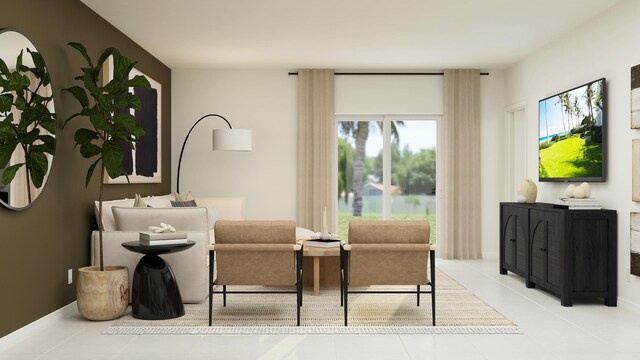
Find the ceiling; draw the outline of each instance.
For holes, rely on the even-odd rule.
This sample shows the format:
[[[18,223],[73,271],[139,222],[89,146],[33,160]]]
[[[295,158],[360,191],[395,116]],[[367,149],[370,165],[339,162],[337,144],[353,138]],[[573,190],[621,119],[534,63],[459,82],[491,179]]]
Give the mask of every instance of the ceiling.
[[[598,15],[621,0],[238,0],[80,0],[171,68],[280,69],[319,68],[348,69],[428,69],[461,68],[502,69],[514,64],[533,51],[586,22],[596,20]]]

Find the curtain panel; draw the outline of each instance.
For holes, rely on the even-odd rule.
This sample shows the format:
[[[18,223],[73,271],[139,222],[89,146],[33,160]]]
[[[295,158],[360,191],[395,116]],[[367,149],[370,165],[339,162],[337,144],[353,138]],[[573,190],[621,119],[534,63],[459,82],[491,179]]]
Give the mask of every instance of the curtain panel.
[[[326,208],[326,214],[328,230],[334,234],[337,230],[337,161],[337,128],[335,118],[335,111],[334,70],[298,70],[298,104],[297,155],[297,225],[318,232],[322,230],[323,212]]]
[[[478,259],[482,258],[481,239],[481,184],[480,143],[481,139],[480,126],[480,74],[478,70],[445,70],[443,98],[444,103],[442,156],[443,163],[441,167],[443,173],[441,189],[443,193],[442,200],[441,229],[438,229],[439,235],[438,249],[443,259]]]

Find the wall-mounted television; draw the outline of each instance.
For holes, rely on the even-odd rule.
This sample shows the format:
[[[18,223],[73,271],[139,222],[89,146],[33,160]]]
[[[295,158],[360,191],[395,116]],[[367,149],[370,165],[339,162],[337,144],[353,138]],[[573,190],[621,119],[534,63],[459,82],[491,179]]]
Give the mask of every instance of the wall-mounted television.
[[[539,182],[560,182],[577,181],[606,182],[606,79],[602,78],[543,99],[539,101]]]

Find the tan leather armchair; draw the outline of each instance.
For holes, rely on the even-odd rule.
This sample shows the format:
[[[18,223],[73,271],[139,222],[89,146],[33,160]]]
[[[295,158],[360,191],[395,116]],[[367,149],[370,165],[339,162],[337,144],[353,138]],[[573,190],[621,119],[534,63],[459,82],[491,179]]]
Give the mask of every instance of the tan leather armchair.
[[[297,294],[297,325],[300,326],[300,307],[302,303],[302,265],[303,259],[302,244],[296,241],[296,224],[292,221],[216,221],[215,228],[216,244],[209,246],[210,255],[209,278],[209,327],[212,323],[213,307],[212,297],[214,293],[223,293],[223,306],[226,306],[227,294],[268,293],[280,294],[287,293]],[[283,286],[296,285],[296,291],[227,291],[227,285],[262,285]],[[214,291],[215,285],[222,285],[222,291]],[[217,277],[214,279],[214,268],[217,261]]]
[[[435,327],[435,246],[429,244],[430,228],[428,221],[402,221],[384,220],[362,221],[349,221],[348,243],[343,241],[341,245],[341,304],[344,308],[344,322],[347,327],[348,313],[348,293],[384,293],[417,294],[417,306],[420,306],[420,294],[430,293],[432,306],[432,323]],[[379,285],[416,285],[416,290],[403,291],[349,290],[350,285],[362,286]],[[421,290],[421,285],[430,285],[430,291]],[[430,276],[427,275],[430,260]]]

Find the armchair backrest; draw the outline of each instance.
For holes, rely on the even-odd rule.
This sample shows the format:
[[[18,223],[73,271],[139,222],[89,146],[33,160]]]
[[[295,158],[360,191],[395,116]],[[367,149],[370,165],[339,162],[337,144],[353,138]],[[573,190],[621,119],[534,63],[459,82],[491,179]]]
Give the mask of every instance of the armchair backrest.
[[[428,284],[427,270],[428,266],[430,229],[428,221],[410,221],[372,220],[370,221],[349,221],[349,228],[348,241],[351,246],[349,264],[349,285],[423,285]]]
[[[215,225],[216,242],[215,246],[217,269],[217,284],[222,285],[292,285],[296,283],[294,246],[296,242],[295,231],[296,226],[294,221],[230,221],[218,220]]]

